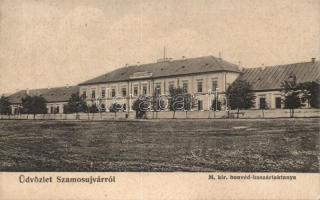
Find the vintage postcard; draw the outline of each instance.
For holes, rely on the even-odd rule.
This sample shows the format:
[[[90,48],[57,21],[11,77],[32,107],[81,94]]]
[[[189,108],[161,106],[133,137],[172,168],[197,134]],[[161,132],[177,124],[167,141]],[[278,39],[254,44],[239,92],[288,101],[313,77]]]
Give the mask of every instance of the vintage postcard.
[[[0,200],[40,199],[44,200],[121,199],[139,200],[160,199],[192,200],[233,199],[320,199],[320,0],[314,0],[133,0],[0,0]]]

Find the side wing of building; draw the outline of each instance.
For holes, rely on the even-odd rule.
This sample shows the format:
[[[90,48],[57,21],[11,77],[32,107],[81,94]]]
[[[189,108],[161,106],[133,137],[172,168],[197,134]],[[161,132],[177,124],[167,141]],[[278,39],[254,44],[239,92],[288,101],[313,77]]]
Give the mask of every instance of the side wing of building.
[[[320,80],[320,61],[311,60],[311,62],[298,63],[283,65],[263,67],[253,68],[249,68],[245,69],[239,79],[249,82],[251,86],[257,97],[256,102],[255,108],[260,109],[264,103],[270,109],[280,109],[285,107],[282,102],[283,96],[281,90],[281,83],[291,78],[295,78],[297,83],[311,82]],[[305,107],[307,108],[310,106],[306,103]]]
[[[11,104],[12,114],[18,114],[20,111],[22,107],[22,98],[26,97],[27,95],[32,96],[41,96],[45,98],[47,102],[46,104],[47,106],[47,113],[54,114],[59,113],[63,113],[64,106],[68,101],[70,98],[72,94],[77,94],[79,90],[78,86],[69,86],[65,87],[61,87],[49,88],[42,89],[22,90],[17,92],[9,96],[8,97],[10,104]]]

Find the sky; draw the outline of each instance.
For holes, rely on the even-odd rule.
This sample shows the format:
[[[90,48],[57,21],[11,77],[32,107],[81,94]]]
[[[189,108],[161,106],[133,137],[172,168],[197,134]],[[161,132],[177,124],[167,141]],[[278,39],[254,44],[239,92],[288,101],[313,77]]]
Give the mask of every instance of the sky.
[[[188,58],[208,55],[219,56],[219,51],[222,58],[236,64],[240,62],[242,67],[254,67],[309,61],[313,57],[320,60],[320,0],[184,0],[93,0],[89,1],[81,0],[0,0],[0,93],[10,93],[23,89],[43,88],[78,84],[85,81],[128,64],[147,63],[154,62],[163,56],[163,48],[166,47],[166,56],[175,59],[179,59],[183,56]]]

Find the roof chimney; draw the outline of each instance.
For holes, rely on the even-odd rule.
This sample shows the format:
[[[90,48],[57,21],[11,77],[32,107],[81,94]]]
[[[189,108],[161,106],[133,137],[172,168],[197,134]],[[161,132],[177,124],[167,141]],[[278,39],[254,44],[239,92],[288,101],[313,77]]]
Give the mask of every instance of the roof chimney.
[[[29,95],[29,88],[26,88],[26,94]]]
[[[130,65],[127,63],[126,62],[125,67],[128,67]]]
[[[66,84],[66,88],[69,88],[69,84]]]
[[[316,59],[317,58],[311,58],[311,62],[314,63],[315,63]]]
[[[244,67],[242,65],[241,61],[238,61],[238,67],[240,71],[244,71]]]

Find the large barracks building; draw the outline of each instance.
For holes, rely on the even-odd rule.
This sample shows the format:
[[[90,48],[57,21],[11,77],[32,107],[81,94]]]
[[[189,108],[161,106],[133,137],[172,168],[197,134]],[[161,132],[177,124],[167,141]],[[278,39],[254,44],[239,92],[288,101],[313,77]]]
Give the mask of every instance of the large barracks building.
[[[314,58],[307,62],[284,65],[253,68],[241,68],[237,65],[216,57],[210,56],[205,57],[191,58],[183,58],[179,60],[166,59],[162,59],[155,63],[136,65],[128,65],[82,83],[77,86],[41,89],[37,90],[23,90],[9,96],[9,100],[12,105],[12,112],[14,113],[17,107],[21,106],[21,98],[25,95],[41,95],[45,97],[47,101],[48,113],[63,113],[63,104],[66,104],[72,93],[78,93],[85,98],[88,105],[95,104],[103,111],[108,112],[108,108],[115,102],[121,105],[124,111],[131,110],[133,102],[141,95],[152,96],[155,94],[165,96],[169,95],[169,88],[180,87],[195,98],[195,102],[192,110],[210,110],[216,95],[222,104],[222,109],[226,109],[228,102],[225,93],[228,87],[237,79],[241,79],[250,83],[257,97],[256,102],[255,109],[259,109],[261,104],[267,104],[269,109],[279,109],[283,108],[280,83],[293,77],[295,77],[298,83],[312,81],[320,81],[320,62],[315,60]]]
[[[194,110],[208,110],[211,105],[210,99],[216,90],[221,94],[225,93],[227,88],[241,73],[237,65],[228,62],[218,58],[209,56],[205,57],[176,60],[161,60],[156,63],[128,66],[119,69],[79,84],[80,94],[86,95],[88,103],[98,98],[102,100],[106,108],[112,104],[116,98],[118,103],[122,104],[125,109],[130,109],[133,101],[140,95],[153,96],[155,93],[162,96],[169,95],[169,88],[180,87],[187,93],[191,94],[196,98],[196,102]]]

